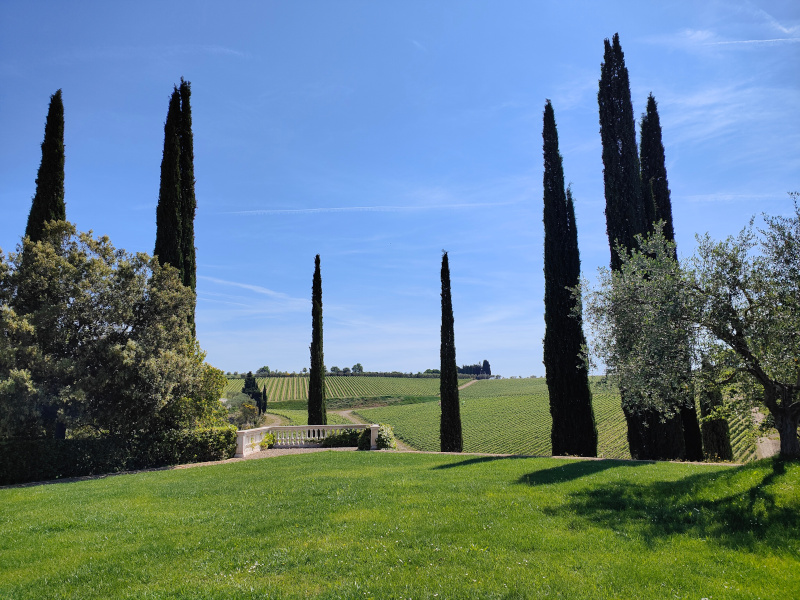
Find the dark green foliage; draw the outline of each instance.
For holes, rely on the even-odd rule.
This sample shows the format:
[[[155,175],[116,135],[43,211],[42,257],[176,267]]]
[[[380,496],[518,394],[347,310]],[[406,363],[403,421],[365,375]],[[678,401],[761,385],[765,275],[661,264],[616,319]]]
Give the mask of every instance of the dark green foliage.
[[[323,329],[322,296],[320,265],[320,255],[315,256],[315,268],[312,286],[312,340],[310,348],[310,368],[308,398],[308,424],[312,425],[327,424],[327,420],[325,400],[325,372],[323,346]]]
[[[662,133],[656,100],[651,93],[647,101],[646,113],[642,115],[640,127],[640,159],[642,195],[647,213],[647,220],[648,230],[652,232],[652,224],[660,220],[664,221],[663,234],[668,241],[674,242],[674,230],[669,187],[667,177],[664,147],[662,141]]]
[[[266,407],[262,407],[262,392],[258,387],[256,379],[251,371],[246,374],[243,387],[241,391],[252,399],[254,404],[259,412],[263,412]]]
[[[628,73],[618,37],[616,33],[611,42],[604,40],[605,49],[599,84],[598,98],[606,206],[607,233],[611,252],[611,268],[618,272],[622,263],[616,248],[617,243],[629,251],[637,248],[636,235],[645,235],[648,231],[648,214],[655,215],[655,209],[646,210],[643,196]],[[628,438],[632,456],[639,459],[680,458],[684,455],[683,431],[679,416],[663,422],[659,413],[648,414],[645,410],[631,411],[636,402],[623,391],[623,405],[628,425]]]
[[[549,100],[545,105],[543,131],[544,174],[544,231],[545,316],[544,359],[552,420],[551,438],[553,455],[597,456],[597,434],[586,365],[580,354],[585,342],[580,313],[580,297],[574,297],[570,290],[580,284],[580,261],[573,202],[570,191],[565,189],[562,159],[558,147],[558,137],[553,109]]]
[[[363,431],[359,429],[345,429],[345,430],[333,432],[328,435],[321,441],[320,446],[324,448],[345,447],[357,447],[359,444],[359,438]]]
[[[27,223],[25,235],[35,242],[42,239],[44,223],[53,220],[61,221],[66,220],[64,193],[64,169],[65,161],[64,138],[64,113],[61,90],[59,89],[51,97],[45,128],[44,139],[41,146],[42,157],[36,180],[36,189]]]
[[[367,451],[371,450],[371,433],[370,429],[365,429],[361,431],[357,441],[357,446],[358,450],[363,451]]]
[[[181,237],[180,241],[183,261],[183,284],[194,292],[196,291],[196,255],[194,229],[194,223],[196,208],[192,122],[190,98],[191,94],[190,83],[182,78],[179,90],[181,99],[181,113],[179,137],[180,141],[180,151],[181,213]],[[195,311],[193,307],[190,319],[193,335],[195,331]]]
[[[162,159],[155,248],[154,253],[162,263],[170,264],[178,269],[182,284],[196,292],[196,252],[194,244],[194,221],[196,208],[192,122],[190,99],[191,94],[190,83],[181,79],[180,89],[175,85],[170,101],[165,128],[164,149]],[[193,306],[188,320],[194,337],[195,331],[195,311],[196,299],[192,298]]]
[[[184,430],[171,430],[155,434],[142,434],[134,436],[112,436],[84,439],[22,439],[0,440],[0,485],[93,475],[178,464],[223,460],[233,456],[236,448],[236,431],[234,427]]]
[[[154,253],[162,265],[168,264],[178,269],[181,282],[185,280],[184,266],[185,266],[182,248],[182,217],[180,162],[180,93],[176,87],[171,96],[165,127],[164,147],[161,166],[161,178],[156,219],[156,239]]]
[[[261,404],[260,409],[263,413],[267,410],[268,402],[268,396],[266,387],[266,383],[262,389],[261,398]]]
[[[481,375],[491,376],[491,369],[490,364],[488,360],[484,360],[482,366],[482,370]]]
[[[633,111],[630,95],[628,73],[619,41],[619,35],[615,34],[611,43],[606,38],[604,58],[601,68],[598,97],[606,205],[607,232],[611,251],[611,268],[619,270],[620,260],[614,249],[617,242],[629,249],[636,248],[635,236],[647,232],[645,211],[643,206]]]
[[[730,441],[728,421],[719,413],[723,408],[723,394],[710,375],[711,367],[705,360],[701,368],[701,372],[704,376],[699,394],[699,400],[701,415],[703,419],[702,430],[702,443],[705,454],[710,460],[733,460],[733,452]]]
[[[640,157],[642,196],[647,217],[648,232],[652,232],[654,222],[663,221],[663,235],[667,241],[674,243],[674,229],[664,150],[660,120],[655,99],[651,93],[648,97],[646,111],[641,120]],[[680,416],[683,432],[686,459],[698,461],[703,459],[702,439],[695,405],[693,400],[681,407]],[[686,363],[686,372],[691,373],[691,364]],[[673,249],[677,260],[677,250],[676,245]]]
[[[444,252],[442,257],[441,278],[441,309],[442,313],[440,359],[440,397],[441,409],[440,432],[440,448],[442,452],[462,452],[463,445],[458,388],[458,371],[456,361],[456,351],[454,341],[454,321],[451,298],[449,264],[447,252]]]

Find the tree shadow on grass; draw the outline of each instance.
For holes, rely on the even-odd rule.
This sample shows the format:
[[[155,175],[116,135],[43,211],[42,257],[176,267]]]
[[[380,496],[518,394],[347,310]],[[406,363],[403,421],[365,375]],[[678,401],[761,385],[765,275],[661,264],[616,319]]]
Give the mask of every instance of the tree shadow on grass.
[[[641,483],[629,478],[615,482],[605,482],[568,494],[565,504],[546,509],[549,514],[579,516],[624,535],[639,537],[652,544],[675,535],[687,535],[703,539],[712,539],[727,546],[749,549],[766,546],[785,549],[800,537],[800,464],[773,459],[724,470],[700,473],[675,481],[660,481]],[[553,484],[566,479],[556,478],[558,467],[528,477],[538,476],[536,481],[519,480],[532,485],[547,483],[550,471]],[[571,466],[576,472],[582,470]]]
[[[579,460],[526,474],[519,479],[517,483],[532,485],[546,485],[571,481],[613,468],[642,466],[654,463],[650,461],[598,460]]]
[[[536,457],[517,455],[509,455],[507,456],[482,456],[470,458],[459,462],[442,464],[431,468],[434,470],[442,470],[478,464],[503,460],[531,459]]]

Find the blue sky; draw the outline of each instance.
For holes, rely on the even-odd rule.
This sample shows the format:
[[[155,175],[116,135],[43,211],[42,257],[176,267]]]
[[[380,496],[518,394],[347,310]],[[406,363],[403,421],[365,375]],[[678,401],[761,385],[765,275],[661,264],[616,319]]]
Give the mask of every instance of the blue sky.
[[[449,251],[458,364],[489,360],[494,372],[507,376],[543,375],[542,166],[541,118],[546,98],[553,100],[566,176],[573,186],[583,272],[589,279],[610,260],[605,227],[601,152],[596,97],[604,39],[618,31],[629,69],[635,114],[640,115],[651,91],[659,102],[679,253],[690,254],[698,231],[721,237],[737,232],[756,212],[789,213],[788,191],[800,189],[800,3],[788,1],[562,2],[505,1],[381,2],[29,2],[5,0],[0,5],[0,247],[8,253],[19,243],[29,213],[50,94],[61,87],[65,106],[67,217],[81,229],[107,235],[125,250],[153,252],[164,119],[172,87],[182,76],[192,82],[197,199],[198,337],[211,363],[227,371],[270,368],[297,372],[309,364],[311,280],[315,253],[322,256],[325,365],[408,371],[438,368],[441,251]]]

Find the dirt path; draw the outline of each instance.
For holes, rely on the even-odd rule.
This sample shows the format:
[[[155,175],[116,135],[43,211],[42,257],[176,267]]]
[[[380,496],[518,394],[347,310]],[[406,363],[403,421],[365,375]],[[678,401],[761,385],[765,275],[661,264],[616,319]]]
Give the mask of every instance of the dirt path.
[[[473,379],[462,385],[457,389],[462,390],[478,382],[480,380],[476,379]]]

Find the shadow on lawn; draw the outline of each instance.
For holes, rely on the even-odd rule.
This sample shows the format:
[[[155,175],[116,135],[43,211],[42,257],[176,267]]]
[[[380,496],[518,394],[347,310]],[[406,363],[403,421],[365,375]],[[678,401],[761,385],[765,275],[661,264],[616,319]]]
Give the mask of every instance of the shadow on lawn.
[[[578,515],[625,535],[632,534],[642,537],[649,542],[675,535],[684,534],[713,539],[726,545],[747,548],[766,545],[784,549],[800,535],[800,470],[797,464],[775,458],[725,470],[696,474],[677,481],[653,481],[638,484],[636,478],[624,478],[617,482],[606,482],[586,487],[567,495],[567,502],[545,510],[552,515]],[[590,473],[593,465],[596,473],[604,468],[596,463],[572,463],[526,476],[518,482],[533,485],[562,482],[571,479],[557,476],[560,470],[571,469],[573,479]],[[640,463],[619,463],[604,467],[632,466]]]
[[[628,467],[636,467],[653,464],[653,461],[591,460],[581,460],[533,472],[521,477],[517,482],[532,485],[544,485],[571,481],[613,468]]]

